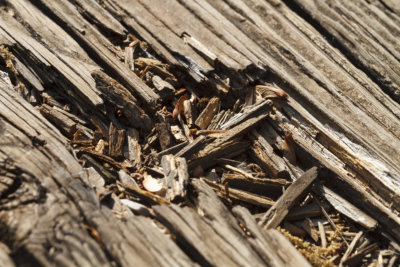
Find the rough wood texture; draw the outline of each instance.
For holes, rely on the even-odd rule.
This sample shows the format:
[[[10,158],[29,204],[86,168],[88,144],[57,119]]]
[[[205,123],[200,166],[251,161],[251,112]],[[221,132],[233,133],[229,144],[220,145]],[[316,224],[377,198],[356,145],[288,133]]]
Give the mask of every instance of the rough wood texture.
[[[215,97],[211,99],[210,100],[206,107],[196,120],[195,124],[201,129],[206,129],[209,125],[212,119],[217,112],[219,108],[220,104],[220,99],[216,97]]]
[[[234,213],[241,214],[239,218],[243,228],[242,229],[237,220],[219,200],[212,190],[203,182],[197,179],[191,183],[197,196],[196,203],[198,209],[200,213],[207,220],[201,220],[199,215],[187,208],[181,209],[174,205],[153,207],[157,216],[177,238],[177,242],[185,251],[189,255],[203,266],[264,266],[264,264],[271,266],[282,266],[286,264],[293,264],[297,261],[296,266],[310,266],[280,234],[274,231],[263,233],[252,218],[250,214],[244,209],[237,207]],[[287,248],[294,257],[287,257],[288,253],[276,253],[271,251],[286,251]],[[248,232],[242,230],[248,228]]]
[[[270,205],[283,208],[273,226],[278,226],[290,207],[281,201],[293,202],[297,194],[287,196],[296,185],[296,180],[279,199],[282,179],[293,181],[313,165],[319,167],[322,186],[318,185],[311,198],[325,208],[328,203],[367,236],[371,233],[377,240],[366,239],[355,253],[329,260],[346,265],[367,264],[365,255],[379,263],[397,264],[395,254],[389,261],[383,250],[400,250],[400,117],[400,7],[396,0],[319,1],[315,0],[216,0],[192,1],[164,0],[110,0],[106,1],[88,0],[2,0],[0,4],[0,219],[0,261],[10,265],[121,266],[188,266],[205,265],[254,266],[309,265],[282,235],[273,230],[264,231],[255,223],[247,209],[239,207],[226,208],[244,200],[254,214],[262,212]],[[163,177],[162,164],[170,183],[180,178],[188,182],[190,175],[225,181],[212,186],[222,200],[201,180],[193,180],[188,188],[178,181],[179,187],[168,200],[173,200],[176,195],[185,196],[179,205],[172,205],[160,195],[143,190],[143,176],[150,172],[159,178]],[[297,219],[320,214],[321,210],[314,207],[301,214],[293,212],[286,219]],[[263,179],[273,179],[274,183],[258,182],[258,172]],[[188,164],[187,173],[180,169],[185,158]],[[238,170],[242,170],[240,178],[228,177]],[[337,230],[325,210],[324,217]],[[278,201],[268,202],[269,192]],[[172,106],[180,98],[176,112]],[[257,169],[252,176],[245,170]],[[328,250],[332,241],[326,236]]]
[[[399,176],[399,138],[399,106],[379,88],[383,83],[377,84],[349,62],[346,57],[336,50],[316,31],[282,1],[260,1],[254,0],[249,2],[214,1],[197,3],[180,3],[173,1],[161,2],[153,6],[140,1],[135,3],[124,1],[115,4],[122,20],[137,31],[150,42],[154,42],[158,52],[164,55],[172,64],[176,64],[177,60],[170,51],[182,56],[177,59],[190,58],[195,78],[199,76],[198,69],[205,73],[212,68],[191,46],[183,46],[179,37],[185,32],[202,44],[209,47],[211,52],[218,57],[219,62],[232,69],[244,69],[253,64],[259,66],[267,65],[274,75],[271,79],[277,81],[291,97],[291,103],[300,103],[303,109],[307,109],[308,116],[319,119],[318,131],[329,132],[336,142],[350,150],[354,145],[340,141],[340,134],[345,134],[349,140],[353,140],[367,152],[368,156],[363,158],[358,167],[370,167],[371,162],[378,162],[375,167],[380,166],[369,181],[375,190],[386,188],[396,194],[392,189],[398,187],[396,180]],[[390,27],[394,29],[393,34],[397,31],[395,24],[396,18],[380,13]],[[159,16],[163,6],[168,6],[166,14]],[[373,4],[363,3],[367,6],[378,13]],[[158,21],[159,28],[154,27],[154,21]],[[380,182],[380,186],[373,186],[373,182]],[[213,32],[220,32],[219,39]],[[198,30],[201,24],[206,26]],[[387,141],[392,140],[391,146]]]
[[[317,167],[313,167],[292,183],[278,200],[267,212],[259,223],[261,225],[266,229],[276,228],[282,221],[288,213],[290,209],[301,196],[307,193],[306,190],[318,176],[318,171]]]
[[[186,197],[187,187],[188,182],[189,178],[186,161],[184,158],[178,157],[174,157],[171,155],[164,155],[161,160],[161,165],[165,174],[165,180],[166,196],[166,200],[171,201],[178,199],[182,199]]]
[[[145,218],[129,218],[124,222],[117,219],[108,209],[101,207],[92,190],[87,187],[87,178],[81,167],[69,151],[67,143],[61,138],[61,134],[32,107],[16,94],[13,88],[0,80],[1,149],[1,172],[12,180],[6,194],[2,194],[0,214],[3,222],[1,230],[9,233],[4,240],[12,247],[15,264],[52,265],[66,265],[71,266],[94,265],[111,266],[110,257],[120,266],[129,266],[134,262],[140,265],[149,266],[156,264],[171,265],[171,266],[192,264],[191,260],[167,237],[154,226],[147,223]],[[155,243],[144,241],[148,238],[158,239],[157,244],[166,246],[160,251],[148,247]],[[161,254],[171,250],[175,256],[166,263]]]

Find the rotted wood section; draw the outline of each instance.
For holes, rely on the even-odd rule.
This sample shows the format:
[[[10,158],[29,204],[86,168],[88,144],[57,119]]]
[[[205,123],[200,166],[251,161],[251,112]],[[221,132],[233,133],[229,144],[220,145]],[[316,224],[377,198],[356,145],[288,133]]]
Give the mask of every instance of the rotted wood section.
[[[400,250],[400,45],[400,8],[396,1],[233,0],[201,1],[159,0],[150,1],[110,0],[106,1],[86,0],[5,0],[0,2],[0,219],[0,261],[11,266],[280,266],[397,264]]]

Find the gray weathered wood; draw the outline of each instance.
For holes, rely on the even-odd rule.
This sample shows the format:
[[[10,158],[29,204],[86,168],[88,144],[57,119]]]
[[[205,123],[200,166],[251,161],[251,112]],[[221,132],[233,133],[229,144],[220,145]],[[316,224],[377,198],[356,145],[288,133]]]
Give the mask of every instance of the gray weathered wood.
[[[1,137],[0,166],[1,172],[6,174],[14,180],[14,186],[9,188],[7,195],[2,195],[0,213],[3,222],[1,231],[15,231],[18,235],[10,236],[7,242],[12,249],[16,265],[63,265],[74,266],[93,265],[112,266],[111,259],[121,266],[129,266],[133,263],[144,266],[159,265],[193,265],[192,261],[167,237],[143,218],[128,219],[124,222],[120,221],[106,208],[100,206],[93,190],[89,189],[87,177],[76,159],[68,149],[68,145],[60,132],[4,82],[0,79],[0,113]],[[152,244],[156,244],[161,250],[152,248]],[[173,252],[175,257],[169,257],[169,251]]]
[[[14,261],[15,265],[147,265],[191,266],[196,264],[265,265],[308,265],[287,241],[275,231],[261,231],[245,208],[233,208],[233,215],[204,183],[194,181],[184,199],[185,206],[158,206],[171,204],[158,195],[140,189],[145,170],[159,176],[160,158],[170,153],[187,159],[189,173],[226,178],[225,170],[218,166],[220,157],[229,158],[231,166],[256,162],[271,179],[280,178],[293,179],[311,166],[321,166],[321,179],[325,183],[317,193],[353,222],[356,228],[374,230],[374,234],[396,248],[399,241],[400,180],[399,29],[400,21],[398,4],[391,0],[347,1],[217,0],[196,1],[60,0],[5,0],[0,3],[0,75],[9,82],[0,81],[0,218],[0,232],[8,233],[2,240],[10,250],[0,248],[0,258]],[[271,187],[275,197],[280,196],[279,183],[262,183],[252,176],[242,172],[243,177],[225,180],[228,184],[215,186],[221,197],[241,198],[261,203],[265,197],[252,198],[251,189],[257,186],[266,191]],[[343,264],[357,265],[369,253],[382,264],[382,252],[373,253],[378,245],[363,245],[360,254],[351,255]],[[202,100],[220,98],[219,113],[213,110],[204,121]],[[183,102],[183,113],[174,121],[172,102],[182,94],[192,95]],[[213,133],[206,131],[194,133],[192,123],[197,120],[206,128],[228,131]],[[146,212],[129,212],[118,198],[135,209],[132,203],[140,202]],[[127,131],[128,152],[122,150],[123,137],[116,130]],[[40,107],[48,121],[25,101]],[[90,74],[101,73],[105,78],[101,83]],[[183,130],[184,136],[171,133],[170,128]],[[159,130],[146,135],[157,122]],[[174,147],[174,135],[177,142],[187,142]],[[158,140],[162,151],[157,156]],[[162,234],[160,230],[168,229],[168,235]],[[379,242],[385,250],[388,244]],[[207,169],[216,163],[214,170]]]
[[[164,155],[161,160],[161,165],[165,174],[165,182],[164,186],[166,189],[166,201],[173,201],[179,199],[185,199],[187,191],[187,187],[189,180],[189,176],[187,168],[186,160],[181,157],[175,157],[171,155]]]
[[[264,216],[259,223],[264,229],[268,229],[275,228],[279,225],[288,213],[290,209],[295,203],[302,196],[306,193],[305,189],[306,190],[318,176],[318,171],[317,167],[313,167],[306,172],[300,177],[291,184],[283,194],[277,201],[267,212]]]

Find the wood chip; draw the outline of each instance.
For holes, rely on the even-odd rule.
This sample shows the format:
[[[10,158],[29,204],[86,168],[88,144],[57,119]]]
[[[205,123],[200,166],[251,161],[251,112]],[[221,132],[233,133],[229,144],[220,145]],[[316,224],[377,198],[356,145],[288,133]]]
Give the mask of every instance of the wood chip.
[[[125,129],[119,130],[111,123],[109,129],[109,155],[114,158],[122,158],[123,156],[123,146],[125,139]]]
[[[189,178],[186,161],[183,157],[174,157],[171,155],[164,155],[161,160],[161,166],[163,167],[165,175],[164,183],[164,187],[166,190],[166,199],[169,201],[175,201],[179,199],[183,199],[186,195],[187,190],[187,186]]]
[[[305,218],[305,219],[302,224],[302,226],[303,228],[314,241],[314,242],[318,242],[319,238],[318,233],[318,231],[314,228],[313,223],[309,218]]]
[[[318,229],[320,234],[321,246],[321,247],[325,248],[327,247],[327,243],[326,238],[324,227],[320,221],[318,221]]]
[[[203,130],[207,128],[214,116],[217,112],[220,106],[220,99],[217,97],[212,97],[207,105],[198,117],[195,122],[195,123],[199,128]]]

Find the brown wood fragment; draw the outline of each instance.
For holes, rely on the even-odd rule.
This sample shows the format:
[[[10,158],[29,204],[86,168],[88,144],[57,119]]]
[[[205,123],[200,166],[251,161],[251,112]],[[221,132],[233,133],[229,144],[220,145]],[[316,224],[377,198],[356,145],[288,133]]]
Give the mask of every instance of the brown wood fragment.
[[[200,165],[204,168],[211,166],[216,163],[212,161],[220,156],[226,154],[237,155],[242,152],[244,147],[242,147],[245,141],[235,142],[232,139],[239,137],[251,129],[257,126],[261,121],[265,119],[267,115],[259,115],[258,117],[252,118],[232,128],[227,132],[208,145],[197,154],[196,158],[191,160],[189,163],[190,168]],[[248,144],[248,142],[245,143]]]
[[[245,112],[236,114],[236,115],[232,117],[227,121],[223,123],[224,124],[219,127],[222,129],[227,129],[235,127],[238,125],[243,123],[251,118],[253,118],[261,115],[268,114],[271,109],[272,105],[272,101],[270,100],[266,100],[259,103],[255,103],[254,105],[248,107],[248,108]]]
[[[357,223],[368,229],[375,229],[378,223],[375,219],[363,212],[341,196],[325,186],[317,186],[318,193],[322,196],[338,211]]]
[[[182,116],[178,116],[178,120],[185,135],[187,139],[187,140],[192,141],[193,141],[193,138],[191,134],[190,130],[188,126],[184,121]]]
[[[214,97],[210,99],[208,104],[200,114],[196,120],[195,123],[199,128],[203,130],[207,128],[214,116],[217,112],[219,108],[220,104],[220,100],[218,97]]]
[[[188,140],[186,136],[184,134],[181,129],[178,125],[174,125],[172,126],[171,127],[171,133],[174,137],[177,142],[184,142]]]
[[[222,157],[231,158],[237,156],[244,152],[248,147],[250,143],[246,140],[242,140],[237,138],[232,140],[228,140],[217,145],[215,142],[204,148],[203,150],[199,151],[197,155],[192,155],[193,159],[188,160],[189,169],[193,169],[199,165],[204,169],[206,169],[216,164],[217,164],[216,158]]]
[[[321,243],[321,247],[325,248],[327,247],[327,243],[326,239],[325,230],[323,225],[319,220],[318,222],[318,228],[320,235]]]
[[[131,46],[129,46],[125,48],[125,63],[133,72],[135,68],[135,66],[133,56],[135,48]]]
[[[272,177],[277,177],[281,178],[290,179],[290,174],[286,165],[284,161],[279,156],[274,153],[272,146],[264,142],[263,138],[259,135],[258,140],[254,140],[249,152],[251,156],[255,161],[258,164],[262,167],[264,171]]]
[[[248,203],[257,206],[265,208],[270,208],[275,202],[271,199],[267,197],[250,193],[249,193],[245,191],[232,188],[229,188],[228,184],[225,184],[228,186],[218,184],[210,181],[206,179],[201,179],[205,182],[222,198],[227,198],[227,194],[230,199],[232,199]]]
[[[223,173],[222,178],[222,182],[228,182],[232,188],[240,189],[251,193],[268,196],[268,197],[277,198],[282,194],[282,189],[292,184],[286,180],[282,179],[255,178],[247,178],[240,174],[235,174]]]
[[[188,125],[188,127],[192,127],[193,125],[193,117],[192,104],[191,100],[184,100],[183,105],[183,113],[185,117],[186,121]]]
[[[165,175],[165,181],[164,186],[166,190],[166,199],[169,201],[174,201],[182,199],[186,196],[187,188],[186,189],[189,179],[186,161],[183,157],[175,157],[171,155],[164,155],[161,160],[161,165],[163,168]]]
[[[141,57],[139,57],[135,59],[135,63],[139,68],[144,69],[145,67],[149,65],[153,65],[163,67],[166,65],[162,63],[162,62],[156,59]]]
[[[136,168],[140,168],[141,166],[141,148],[139,142],[139,133],[136,129],[132,128],[129,128],[126,133],[127,139],[127,146],[125,150],[124,149],[125,158],[128,158]]]
[[[275,228],[279,225],[286,216],[291,208],[300,197],[306,193],[306,190],[318,176],[318,171],[317,167],[313,167],[307,171],[300,177],[290,185],[284,193],[278,200],[267,212],[259,223],[264,229],[268,229]]]
[[[93,145],[93,140],[75,140],[77,141],[72,140],[70,143],[73,145],[88,146],[93,146],[94,144]]]
[[[119,158],[123,157],[123,147],[125,139],[125,129],[119,130],[111,123],[110,122],[109,133],[109,150],[108,152],[111,157],[115,158]]]
[[[283,224],[283,228],[288,231],[289,231],[290,234],[304,238],[307,236],[307,232],[303,229],[297,226],[286,221]]]
[[[144,111],[138,104],[136,99],[129,90],[115,80],[110,77],[105,73],[99,70],[91,71],[91,74],[96,83],[96,88],[102,92],[102,96],[108,101],[109,105],[112,105],[121,110],[126,119],[125,119],[124,123],[125,123],[132,127],[144,129],[142,130],[146,131],[150,131],[151,127],[151,121],[148,115]]]
[[[184,147],[188,145],[188,141],[181,143],[171,147],[158,153],[157,156],[157,157],[161,159],[162,156],[169,154],[175,154],[179,151],[183,149]]]
[[[75,132],[76,132],[77,128],[77,124],[71,119],[67,116],[63,114],[63,113],[52,107],[45,104],[43,104],[39,109],[42,115],[44,116],[57,126],[67,137],[72,137]]]
[[[224,197],[227,199],[229,199],[229,183],[227,182],[225,182],[223,186],[225,187],[223,187],[224,189],[223,191],[225,195]]]
[[[144,70],[143,69],[140,73],[140,77],[143,79],[146,74],[146,73],[150,72],[162,77],[163,78],[166,80],[170,80],[175,83],[177,82],[177,80],[174,75],[169,72],[165,69],[156,65],[147,65]],[[136,61],[135,62],[136,64]]]
[[[222,134],[226,132],[228,130],[194,130],[193,133],[194,136],[205,135],[218,134]]]
[[[95,151],[99,153],[104,154],[105,147],[106,145],[105,146],[105,141],[102,139],[100,139],[97,144],[95,148]]]
[[[295,148],[295,143],[291,134],[292,133],[287,133],[285,136],[284,141],[285,139],[285,151],[286,149],[288,159],[291,164],[296,165],[297,163],[296,153]]]
[[[163,100],[166,100],[174,95],[175,91],[175,89],[171,84],[164,80],[160,77],[156,75],[155,74],[152,78],[152,82],[157,91],[157,92]]]
[[[293,208],[287,216],[286,219],[291,220],[296,220],[303,219],[306,217],[316,217],[321,215],[322,214],[321,207],[316,203],[311,203],[311,204],[299,207],[297,207]],[[331,210],[333,206],[325,202],[321,203],[322,207],[327,211]]]
[[[157,131],[159,143],[162,151],[163,150],[164,150],[171,146],[172,140],[170,133],[170,127],[168,122],[162,122],[157,124],[156,123],[155,127]]]
[[[196,153],[203,148],[206,143],[206,138],[205,136],[201,136],[197,138],[192,142],[183,147],[179,152],[177,152],[176,156],[180,157],[184,157],[186,158]]]
[[[256,179],[253,176],[242,170],[232,166],[228,164],[225,164],[224,167],[228,169],[241,174],[246,177],[250,179]]]
[[[392,259],[390,259],[388,264],[387,267],[391,267],[395,266],[396,260],[397,262],[398,257],[399,256],[395,255],[390,258]]]
[[[342,263],[344,267],[345,266],[360,266],[360,264],[362,260],[365,256],[379,248],[379,247],[378,243],[374,243],[370,245],[369,245],[366,247],[358,251],[358,252],[347,258],[347,260]]]
[[[314,227],[312,222],[309,218],[305,218],[305,219],[302,224],[302,226],[303,228],[314,241],[314,242],[318,242],[319,236],[318,237],[318,232]]]
[[[121,163],[116,161],[112,158],[103,154],[100,153],[94,150],[85,148],[81,148],[80,147],[79,152],[88,154],[94,156],[99,159],[103,161],[112,165],[118,169],[123,169],[127,172],[130,173],[130,171]]]
[[[138,188],[119,182],[117,182],[118,185],[122,187],[133,197],[137,198],[146,203],[150,205],[167,205],[171,204],[170,202],[159,196],[155,194],[142,189]]]
[[[101,133],[102,137],[106,139],[106,141],[107,141],[109,137],[108,135],[108,131],[106,129],[105,125],[98,119],[94,116],[91,116],[90,118],[90,122],[95,126],[97,130]]]

